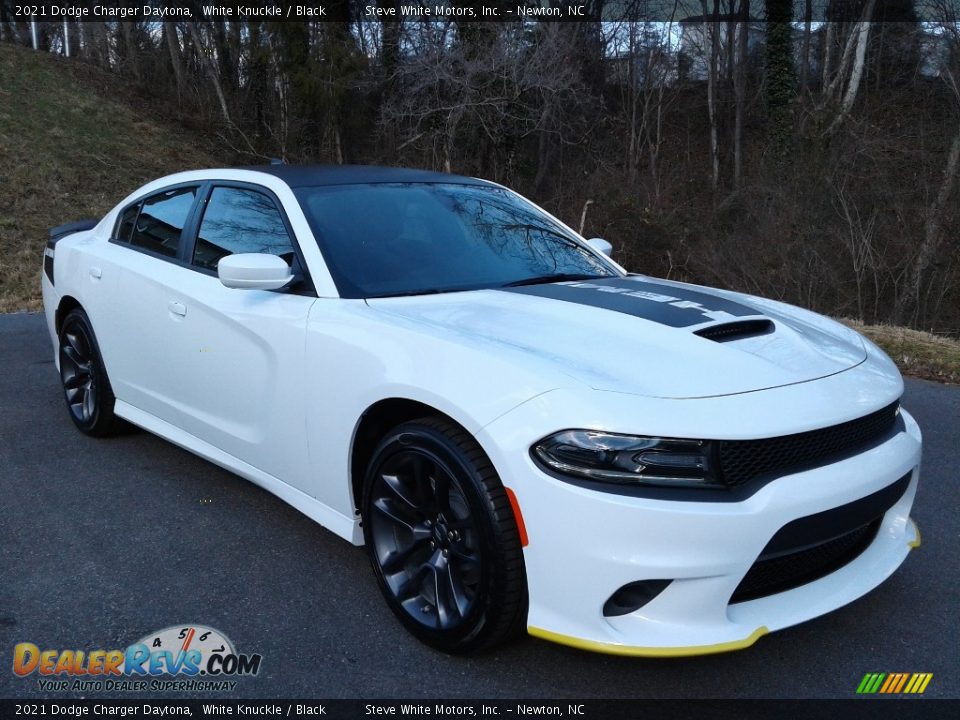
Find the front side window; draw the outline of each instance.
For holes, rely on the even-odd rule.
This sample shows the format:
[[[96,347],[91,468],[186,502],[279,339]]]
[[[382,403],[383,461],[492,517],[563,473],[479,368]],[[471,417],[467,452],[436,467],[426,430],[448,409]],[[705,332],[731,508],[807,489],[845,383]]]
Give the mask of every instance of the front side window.
[[[564,279],[620,275],[617,269],[583,246],[576,236],[527,201],[503,189],[482,185],[431,183],[382,184],[304,187],[295,191],[343,297],[362,298],[488,288],[533,282],[539,278]]]
[[[279,256],[292,266],[294,258],[294,248],[281,216],[273,200],[263,193],[249,189],[229,187],[215,187],[212,191],[199,229],[192,262],[194,266],[215,271],[221,257],[237,253],[265,253]]]
[[[183,229],[187,221],[197,193],[197,187],[190,187],[166,191],[148,198],[144,202],[134,225],[130,241],[131,245],[168,257],[177,257]]]

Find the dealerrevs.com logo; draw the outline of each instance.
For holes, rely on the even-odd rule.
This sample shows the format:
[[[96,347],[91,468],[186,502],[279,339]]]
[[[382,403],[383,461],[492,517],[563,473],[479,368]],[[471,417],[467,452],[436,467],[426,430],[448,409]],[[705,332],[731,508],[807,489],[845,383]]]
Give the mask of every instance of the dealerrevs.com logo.
[[[237,677],[258,675],[262,660],[261,654],[238,654],[233,644],[224,634],[210,627],[186,624],[167,628],[146,636],[123,650],[117,649],[68,650],[42,649],[35,644],[27,642],[17,644],[14,649],[13,672],[20,677],[37,676],[41,691],[233,691],[237,685]]]

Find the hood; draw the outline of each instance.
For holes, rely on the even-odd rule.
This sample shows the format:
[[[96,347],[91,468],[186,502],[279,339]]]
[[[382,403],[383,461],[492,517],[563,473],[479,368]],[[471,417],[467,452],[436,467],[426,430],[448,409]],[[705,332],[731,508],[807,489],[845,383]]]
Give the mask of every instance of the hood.
[[[367,304],[375,310],[411,321],[423,329],[464,341],[474,347],[518,351],[595,389],[664,398],[695,398],[735,394],[805,382],[847,370],[866,360],[866,349],[857,333],[825,317],[782,303],[744,295],[641,276],[622,277],[408,297],[370,299]]]

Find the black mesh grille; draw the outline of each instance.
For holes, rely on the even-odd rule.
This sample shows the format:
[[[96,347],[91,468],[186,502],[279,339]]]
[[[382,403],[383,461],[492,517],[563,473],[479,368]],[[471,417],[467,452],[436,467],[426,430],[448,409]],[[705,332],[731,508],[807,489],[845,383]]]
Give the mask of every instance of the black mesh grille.
[[[762,475],[785,472],[790,469],[813,464],[832,455],[847,453],[866,445],[889,432],[896,420],[899,402],[863,417],[834,426],[807,432],[767,439],[740,441],[721,441],[719,449],[720,472],[726,485],[740,485]]]
[[[903,477],[878,491],[850,503],[796,519],[785,525],[772,537],[733,594],[730,602],[741,602],[785,591],[816,580],[836,570],[856,558],[873,540],[886,512],[896,504],[908,489],[913,472],[908,472]]]
[[[859,556],[874,538],[881,523],[882,517],[840,536],[806,549],[755,563],[738,586],[731,598],[731,603],[746,601],[785,591],[816,580],[840,568]]]

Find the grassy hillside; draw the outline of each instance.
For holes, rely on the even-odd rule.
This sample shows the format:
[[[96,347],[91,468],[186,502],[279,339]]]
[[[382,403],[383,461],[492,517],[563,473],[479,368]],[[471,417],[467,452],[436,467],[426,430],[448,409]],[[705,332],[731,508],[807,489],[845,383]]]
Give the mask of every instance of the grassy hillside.
[[[132,190],[147,181],[171,172],[224,163],[213,156],[212,144],[177,127],[166,126],[144,102],[138,111],[136,99],[131,105],[118,103],[117,78],[71,61],[0,42],[0,312],[39,308],[39,272],[48,227],[84,217],[99,217]]]
[[[960,383],[960,342],[954,339],[926,332],[890,325],[867,325],[851,320],[843,320],[847,325],[864,334],[885,350],[896,363],[904,374],[931,380],[956,384]]]
[[[187,169],[231,164],[212,140],[160,116],[155,105],[131,88],[118,87],[123,80],[86,65],[0,42],[0,312],[40,309],[39,282],[41,261],[48,228],[71,220],[101,216],[125,195],[147,181],[166,174]],[[865,326],[848,320],[849,324],[869,336],[890,354],[905,373],[948,382],[960,382],[960,342],[926,333],[886,326]]]

